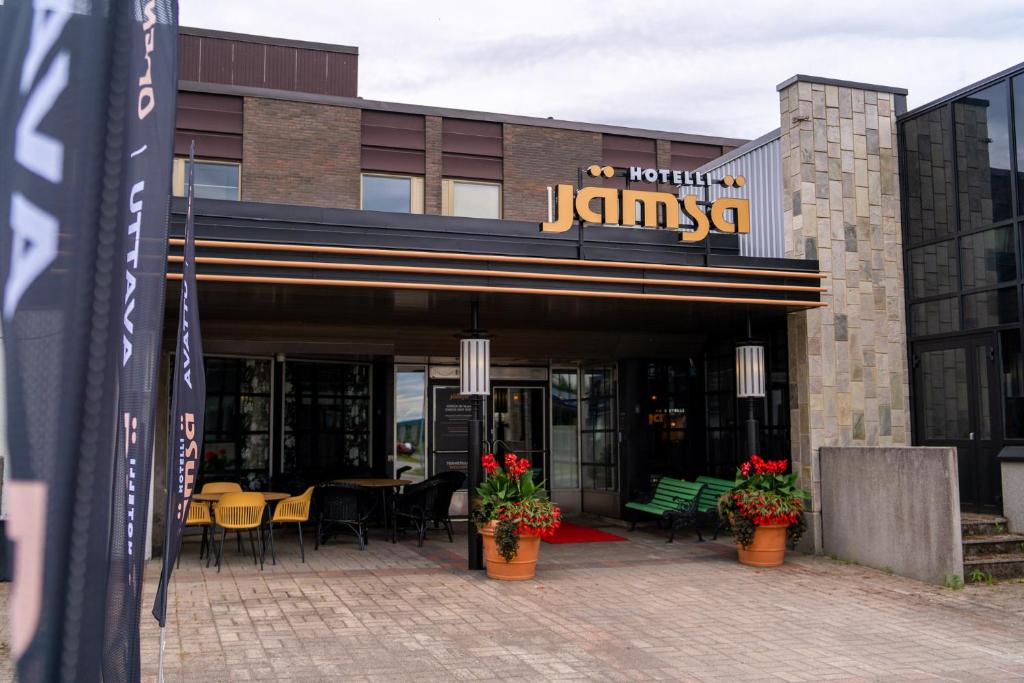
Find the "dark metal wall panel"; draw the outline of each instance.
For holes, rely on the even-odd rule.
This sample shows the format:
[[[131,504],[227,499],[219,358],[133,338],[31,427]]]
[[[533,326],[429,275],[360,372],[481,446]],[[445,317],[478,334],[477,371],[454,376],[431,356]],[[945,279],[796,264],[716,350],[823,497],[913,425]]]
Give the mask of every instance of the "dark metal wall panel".
[[[412,130],[405,128],[397,128],[369,125],[364,122],[362,128],[362,146],[368,146],[415,150],[424,150],[425,143],[423,130]]]
[[[652,139],[604,134],[602,138],[602,163],[619,168],[631,166],[657,167],[656,141]]]
[[[295,88],[300,91],[318,94],[327,94],[327,68],[328,54],[324,52],[317,52],[299,49],[296,53],[296,75]]]
[[[296,49],[288,47],[274,46],[266,46],[266,65],[264,87],[286,90],[296,90],[295,84],[296,66]]]
[[[205,82],[224,83],[233,83],[232,71],[233,61],[233,42],[225,40],[204,38],[202,42],[200,70],[200,80]]]
[[[679,170],[694,170],[706,163],[721,156],[724,152],[723,148],[719,146],[680,142],[671,142],[671,168]]]
[[[239,43],[234,44],[233,79],[233,84],[256,87],[264,87],[264,81],[266,46],[252,43]]]
[[[190,142],[195,139],[197,157],[230,161],[242,161],[242,136],[212,134],[188,130],[178,130],[175,134],[174,154],[178,156],[187,156],[189,152]]]
[[[328,53],[326,79],[326,86],[325,93],[330,95],[356,97],[358,85],[358,56],[352,54]]]
[[[387,128],[405,129],[410,130],[421,131],[425,130],[425,118],[421,115],[379,111],[373,110],[366,110],[363,114],[362,121],[364,126],[369,125]]]
[[[200,81],[201,44],[201,38],[194,36],[183,34],[179,36],[178,75],[179,80],[186,81]]]
[[[364,147],[362,149],[362,158],[361,165],[364,170],[423,175],[425,171],[425,161],[423,152],[377,147]]]
[[[503,162],[501,158],[461,155],[444,153],[442,157],[442,172],[445,177],[499,181],[503,180]]]
[[[188,155],[190,140],[196,140],[196,153],[198,157],[238,161],[242,160],[243,99],[238,97],[197,93],[180,93],[177,102],[175,155]]]

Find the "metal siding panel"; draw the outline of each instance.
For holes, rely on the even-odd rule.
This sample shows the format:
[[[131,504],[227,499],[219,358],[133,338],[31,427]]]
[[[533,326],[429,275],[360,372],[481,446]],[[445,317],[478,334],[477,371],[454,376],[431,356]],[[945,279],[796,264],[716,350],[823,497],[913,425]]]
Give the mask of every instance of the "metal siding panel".
[[[232,84],[233,41],[211,38],[201,38],[200,81],[208,83]]]
[[[287,47],[268,45],[266,49],[266,63],[264,87],[295,91],[296,49]]]
[[[199,37],[181,34],[179,36],[178,74],[179,80],[194,81],[199,81],[200,75],[201,41]]]
[[[419,131],[425,131],[425,116],[417,114],[408,114],[364,109],[362,113],[362,123],[364,127],[371,126]]]
[[[406,129],[388,127],[363,125],[361,142],[363,146],[387,147],[398,149],[425,150],[424,132]]]
[[[266,46],[261,44],[254,43],[236,42],[234,48],[233,81],[235,85],[258,87],[262,87],[264,83],[265,60]]]
[[[196,143],[196,157],[236,161],[242,161],[242,136],[212,134],[188,130],[177,130],[175,136],[174,155],[188,156],[190,143],[194,139]]]
[[[400,173],[406,173],[422,175],[425,171],[425,160],[423,151],[410,151],[384,148],[362,147],[362,170]]]
[[[747,182],[744,188],[726,188],[716,184],[709,189],[709,196],[711,200],[726,196],[745,197],[750,200],[751,230],[750,234],[738,236],[741,256],[773,258],[784,258],[784,228],[782,198],[781,144],[779,138],[774,138],[728,162],[716,166],[713,161],[701,169],[720,175],[744,176]]]
[[[333,96],[352,97],[357,97],[357,71],[358,59],[356,55],[337,53],[328,53],[326,79],[326,93]]]
[[[446,128],[442,135],[442,152],[501,158],[503,154],[503,142],[501,137],[485,137],[479,135],[449,132]]]
[[[500,158],[479,157],[442,154],[442,172],[445,177],[452,177],[472,179],[501,181],[503,177],[503,164]]]
[[[487,138],[495,138],[500,140],[502,137],[502,124],[495,122],[462,119],[444,118],[442,123],[443,127],[443,134],[447,135],[450,134],[469,135]]]
[[[327,94],[327,53],[322,51],[304,50],[298,50],[296,54],[297,58],[296,71],[296,87],[299,91],[319,94]]]

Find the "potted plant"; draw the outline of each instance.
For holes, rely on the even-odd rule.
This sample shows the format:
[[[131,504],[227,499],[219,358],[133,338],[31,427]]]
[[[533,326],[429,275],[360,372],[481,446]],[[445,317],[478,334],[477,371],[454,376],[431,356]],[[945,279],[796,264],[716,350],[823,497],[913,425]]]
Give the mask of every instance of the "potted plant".
[[[793,544],[797,543],[806,529],[803,511],[807,493],[796,486],[797,473],[786,474],[788,460],[767,461],[754,454],[738,468],[734,488],[722,495],[719,501],[719,514],[735,536],[740,563],[760,567],[774,567],[783,564],[787,539]]]
[[[490,578],[505,580],[527,580],[534,577],[541,538],[551,536],[560,524],[561,510],[546,497],[543,484],[534,482],[532,470],[528,460],[509,452],[504,459],[503,469],[492,454],[486,454],[481,458],[486,480],[477,488],[474,504],[473,517],[482,538],[487,574]]]

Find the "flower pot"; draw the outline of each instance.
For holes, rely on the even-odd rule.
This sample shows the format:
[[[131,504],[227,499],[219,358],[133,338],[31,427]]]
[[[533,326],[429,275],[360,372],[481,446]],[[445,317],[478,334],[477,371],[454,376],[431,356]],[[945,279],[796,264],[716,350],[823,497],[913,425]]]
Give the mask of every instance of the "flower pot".
[[[486,571],[489,578],[510,581],[528,580],[534,578],[536,569],[536,563],[540,546],[540,537],[531,535],[520,535],[518,541],[518,551],[511,561],[506,561],[499,552],[493,536],[497,523],[492,521],[479,530],[482,539]]]
[[[776,567],[783,564],[785,555],[786,532],[789,524],[756,526],[752,543],[746,548],[737,542],[737,548],[739,555],[739,561],[743,564],[758,567]]]

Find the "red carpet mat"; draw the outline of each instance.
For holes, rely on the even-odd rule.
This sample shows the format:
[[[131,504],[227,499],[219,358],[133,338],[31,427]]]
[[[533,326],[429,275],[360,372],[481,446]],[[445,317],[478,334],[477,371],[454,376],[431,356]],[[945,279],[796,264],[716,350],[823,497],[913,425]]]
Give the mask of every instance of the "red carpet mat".
[[[626,541],[626,538],[596,529],[566,522],[562,522],[551,539],[544,539],[547,543],[559,544]]]

